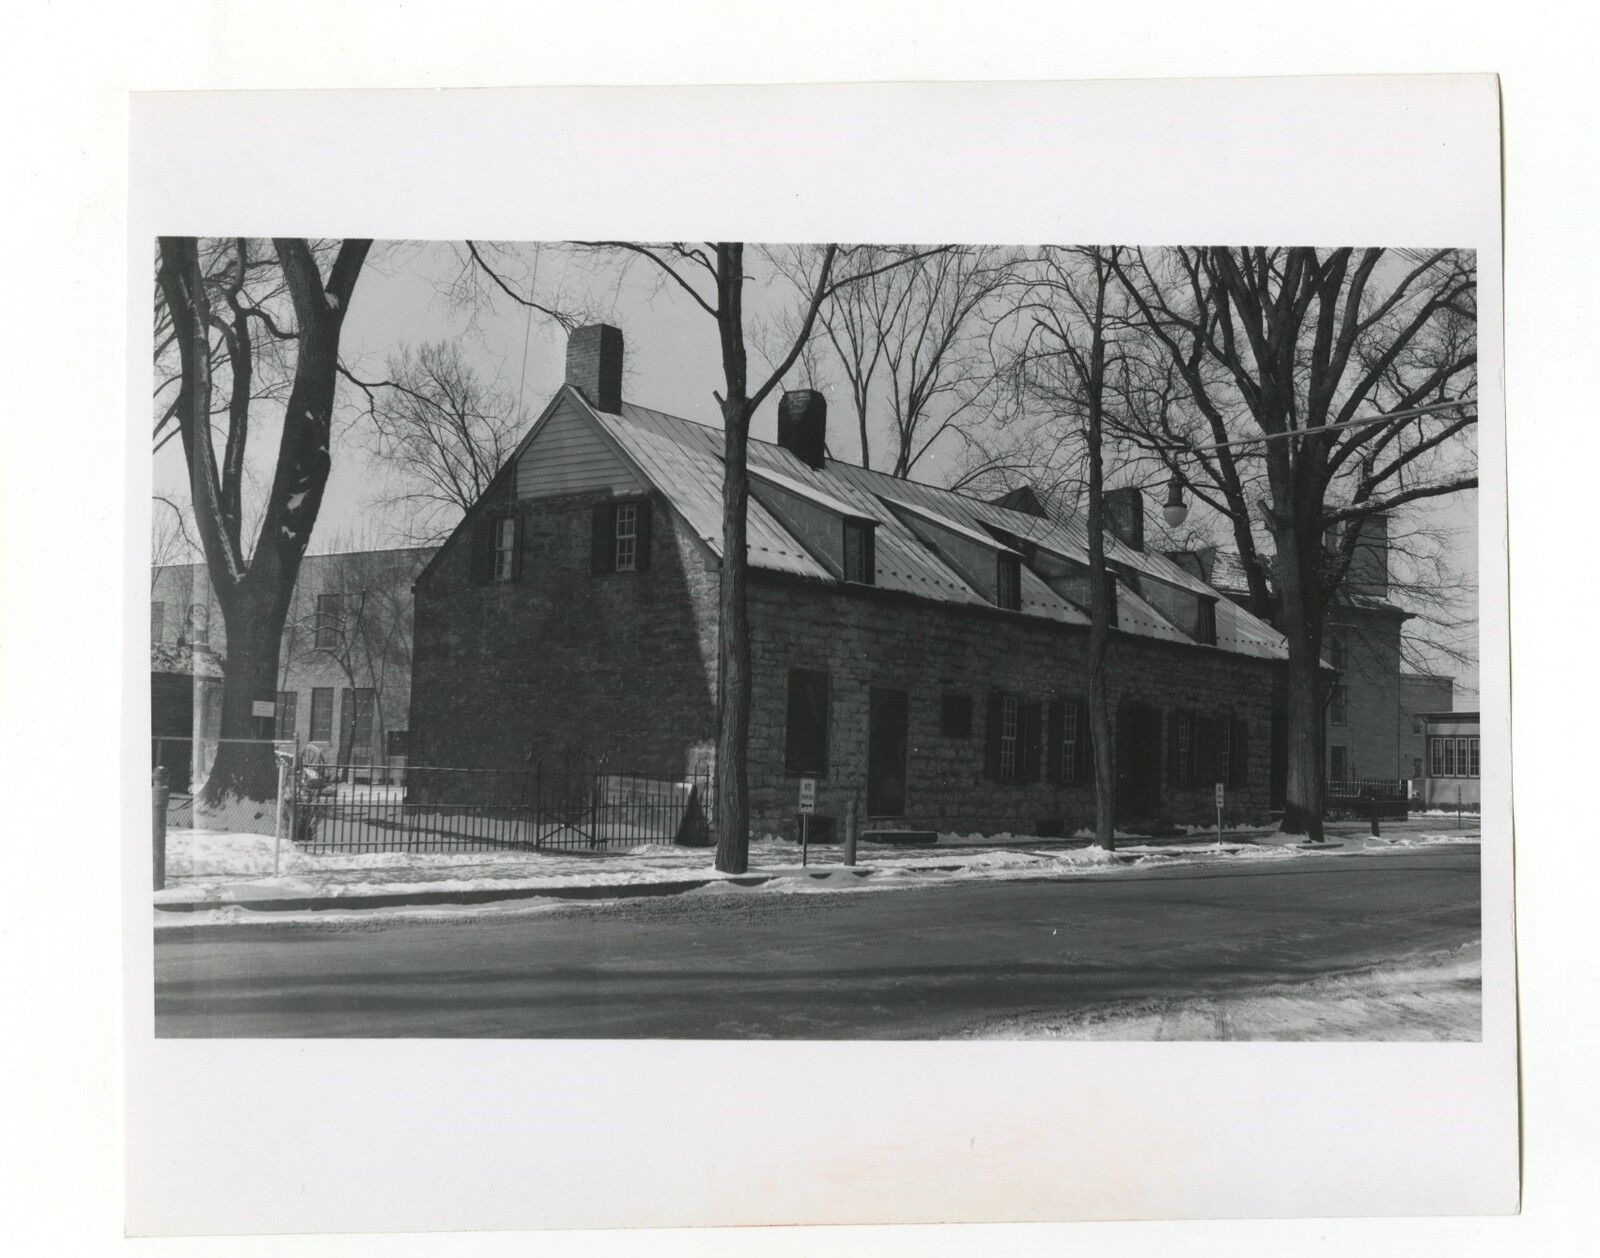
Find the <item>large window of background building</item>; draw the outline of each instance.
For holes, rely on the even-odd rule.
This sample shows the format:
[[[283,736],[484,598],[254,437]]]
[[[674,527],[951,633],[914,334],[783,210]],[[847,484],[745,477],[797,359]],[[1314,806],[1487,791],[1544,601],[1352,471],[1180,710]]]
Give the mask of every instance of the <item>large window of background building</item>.
[[[315,687],[311,692],[309,740],[318,743],[331,743],[333,738],[333,704],[334,690],[330,687]]]
[[[317,649],[334,650],[341,645],[343,613],[343,596],[337,593],[317,595],[314,644]]]
[[[1347,643],[1343,628],[1331,628],[1328,632],[1328,656],[1335,673],[1331,686],[1328,707],[1330,724],[1334,726],[1345,726],[1348,719],[1348,693],[1346,681],[1347,659]]]

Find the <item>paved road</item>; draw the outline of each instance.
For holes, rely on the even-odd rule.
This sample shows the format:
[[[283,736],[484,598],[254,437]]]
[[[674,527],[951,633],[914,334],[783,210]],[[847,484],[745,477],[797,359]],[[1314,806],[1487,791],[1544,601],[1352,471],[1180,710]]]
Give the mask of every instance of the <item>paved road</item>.
[[[573,905],[530,916],[352,931],[289,925],[162,930],[156,945],[156,1031],[163,1036],[430,1037],[925,1038],[956,1034],[995,1019],[1046,1011],[1092,1009],[1108,1002],[1228,993],[1460,946],[1479,934],[1479,861],[1476,849],[1443,848],[1401,855],[1311,858],[1124,878],[964,883],[924,890],[798,895],[727,891],[599,905]]]

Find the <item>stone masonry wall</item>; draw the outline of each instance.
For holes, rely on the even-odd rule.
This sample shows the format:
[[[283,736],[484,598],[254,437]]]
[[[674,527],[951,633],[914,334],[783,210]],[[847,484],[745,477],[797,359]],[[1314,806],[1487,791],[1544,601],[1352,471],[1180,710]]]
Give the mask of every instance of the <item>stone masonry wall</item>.
[[[411,713],[412,764],[505,769],[569,754],[607,758],[610,767],[621,772],[678,773],[710,754],[715,729],[715,644],[717,572],[707,564],[707,551],[658,496],[653,500],[650,561],[645,571],[597,574],[590,572],[592,506],[611,497],[605,491],[520,502],[525,542],[518,581],[480,584],[472,581],[471,528],[462,531],[416,588],[416,621]]]
[[[818,812],[842,820],[848,795],[859,790],[864,814],[869,693],[873,685],[903,689],[910,695],[907,816],[896,824],[940,830],[1031,833],[1047,818],[1069,833],[1093,823],[1093,788],[992,782],[984,777],[986,698],[998,688],[1036,699],[1086,696],[1086,631],[981,609],[969,612],[870,591],[831,589],[754,574],[750,589],[755,684],[750,753],[750,788],[754,833],[794,834],[798,778],[783,771],[787,677],[790,667],[822,669],[830,674],[829,772],[818,781]],[[1111,703],[1139,699],[1157,707],[1244,718],[1249,724],[1247,789],[1229,792],[1227,820],[1263,820],[1267,812],[1271,690],[1278,664],[1231,655],[1212,648],[1178,646],[1114,635],[1108,666]],[[1215,818],[1212,786],[1176,789],[1163,771],[1162,812],[1171,821],[1211,825]],[[940,737],[940,701],[946,690],[971,695],[974,725],[970,739]],[[1167,757],[1164,714],[1161,757]]]

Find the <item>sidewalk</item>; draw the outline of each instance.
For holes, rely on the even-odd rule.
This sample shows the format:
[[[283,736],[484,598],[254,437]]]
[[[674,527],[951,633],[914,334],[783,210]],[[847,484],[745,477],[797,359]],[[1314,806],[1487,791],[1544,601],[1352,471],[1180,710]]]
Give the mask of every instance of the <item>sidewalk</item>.
[[[1120,837],[1114,853],[1090,846],[1087,840],[942,835],[938,846],[913,849],[863,842],[854,867],[844,867],[839,845],[812,847],[809,866],[801,866],[798,846],[771,838],[752,841],[748,874],[735,876],[715,871],[711,849],[648,845],[611,853],[511,852],[428,854],[388,853],[309,855],[285,843],[274,875],[274,843],[269,836],[178,831],[168,837],[168,887],[152,896],[159,926],[265,919],[273,914],[482,905],[495,902],[600,900],[683,894],[703,889],[793,893],[912,889],[964,879],[1008,880],[1136,876],[1158,869],[1236,861],[1287,860],[1318,852],[1282,842],[1268,829],[1225,831],[1221,843],[1207,834]],[[1369,837],[1365,823],[1330,824],[1327,854],[1394,852],[1443,843],[1477,843],[1475,826],[1468,833],[1430,817],[1426,822],[1391,823],[1379,840]]]

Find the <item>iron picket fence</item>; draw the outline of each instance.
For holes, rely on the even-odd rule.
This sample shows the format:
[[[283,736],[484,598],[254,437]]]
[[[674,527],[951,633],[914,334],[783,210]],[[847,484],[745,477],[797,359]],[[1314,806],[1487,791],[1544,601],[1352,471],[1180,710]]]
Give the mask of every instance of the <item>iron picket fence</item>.
[[[471,853],[544,850],[617,851],[644,844],[705,845],[712,841],[713,780],[710,770],[675,773],[625,771],[606,766],[536,765],[513,770],[407,765],[373,776],[367,766],[302,764],[296,776],[293,839],[303,849],[318,853]]]
[[[1327,781],[1325,795],[1325,806],[1328,813],[1362,816],[1373,813],[1383,817],[1404,819],[1409,813],[1409,784],[1403,779],[1344,779]]]

